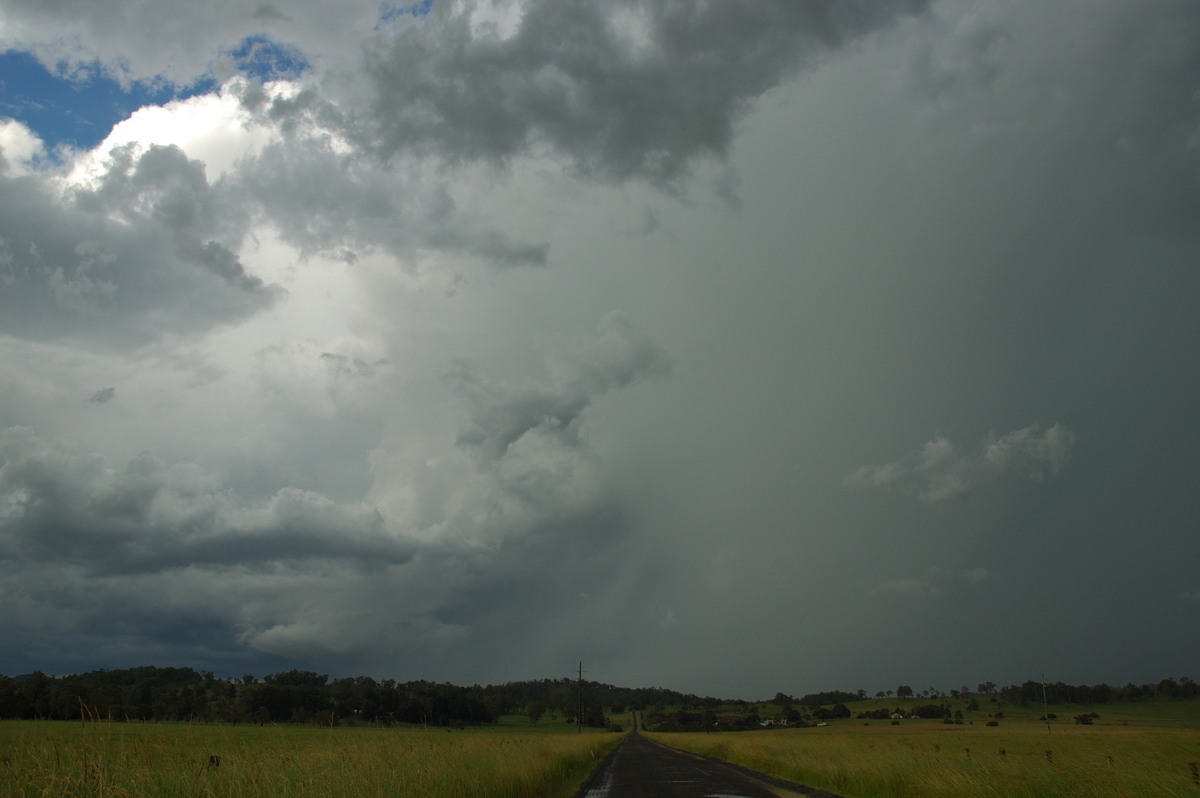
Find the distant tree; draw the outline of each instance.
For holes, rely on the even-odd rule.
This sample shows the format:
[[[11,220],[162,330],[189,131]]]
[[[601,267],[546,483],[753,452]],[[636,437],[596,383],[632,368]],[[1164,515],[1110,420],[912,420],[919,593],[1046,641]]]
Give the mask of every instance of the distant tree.
[[[930,704],[926,705],[919,705],[913,708],[909,713],[921,718],[933,718],[933,719],[950,717],[951,713],[948,706],[944,705]]]
[[[1160,681],[1156,688],[1156,692],[1159,697],[1174,699],[1179,698],[1182,692],[1179,684],[1173,679],[1168,678]]]
[[[901,699],[913,697],[913,690],[911,686],[902,684],[898,686],[895,692],[896,697]]]
[[[540,700],[536,700],[529,703],[527,709],[527,713],[532,725],[536,726],[546,710],[546,705],[544,701]]]
[[[582,720],[582,725],[597,728],[602,728],[608,726],[608,721],[600,705],[593,703],[585,704]]]

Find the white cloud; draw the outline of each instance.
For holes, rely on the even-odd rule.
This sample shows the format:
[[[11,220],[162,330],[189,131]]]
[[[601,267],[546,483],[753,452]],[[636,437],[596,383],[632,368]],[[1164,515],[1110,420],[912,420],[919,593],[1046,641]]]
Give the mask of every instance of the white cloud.
[[[232,172],[239,160],[257,155],[278,134],[268,128],[251,124],[252,116],[240,102],[246,85],[244,79],[236,79],[229,82],[217,92],[199,95],[160,106],[145,106],[117,124],[93,151],[81,154],[74,162],[68,182],[75,185],[85,184],[103,175],[105,164],[113,149],[135,145],[139,154],[152,145],[179,147],[192,158],[204,163],[208,180],[214,181]],[[263,91],[272,97],[285,97],[299,90],[283,81],[263,86]]]
[[[38,136],[25,125],[17,120],[0,118],[0,174],[7,172],[16,175],[29,174],[46,155],[45,146]]]

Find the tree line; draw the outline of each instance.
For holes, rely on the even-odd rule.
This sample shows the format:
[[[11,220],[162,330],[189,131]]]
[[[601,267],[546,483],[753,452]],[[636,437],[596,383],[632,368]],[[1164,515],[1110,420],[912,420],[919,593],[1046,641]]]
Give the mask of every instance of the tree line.
[[[295,670],[265,676],[261,681],[250,674],[237,679],[223,679],[188,668],[166,668],[147,666],[130,669],[104,670],[59,677],[49,676],[39,671],[14,678],[0,675],[0,718],[142,721],[188,721],[242,723],[311,723],[334,724],[355,721],[442,725],[494,722],[495,714],[483,700],[480,689],[428,682],[397,683],[389,679],[379,682],[365,676],[330,680],[327,675]]]
[[[399,682],[362,676],[331,679],[325,674],[296,670],[266,675],[261,680],[250,674],[232,680],[187,668],[145,666],[130,669],[100,670],[65,676],[50,676],[39,671],[15,677],[0,675],[0,718],[135,721],[184,721],[242,723],[396,723],[447,726],[494,723],[501,715],[525,714],[535,723],[547,716],[591,726],[608,726],[610,716],[661,705],[700,705],[721,702],[658,688],[627,688],[566,678],[518,682],[482,687],[420,681]]]
[[[703,697],[661,688],[629,688],[568,678],[533,680],[486,686],[354,677],[330,679],[326,674],[297,670],[265,675],[261,680],[250,674],[232,679],[184,668],[145,666],[131,669],[103,670],[64,676],[50,676],[39,671],[16,677],[0,676],[0,718],[76,720],[223,722],[227,723],[420,724],[439,726],[492,723],[504,715],[525,715],[535,724],[545,717],[601,727],[609,724],[609,717],[672,707],[684,712],[734,705],[752,707],[751,702]],[[1150,700],[1186,700],[1200,695],[1200,685],[1186,677],[1139,685],[1076,685],[1031,681],[1000,688],[988,681],[973,692],[964,687],[946,693],[932,688],[918,692],[906,685],[875,695],[902,698],[965,698],[982,696],[1020,706],[1047,702],[1091,705]],[[866,698],[865,690],[813,692],[798,699],[779,692],[768,702],[799,714],[799,707],[821,720],[832,710],[817,712],[822,705],[835,704],[836,717],[850,714],[843,704]]]

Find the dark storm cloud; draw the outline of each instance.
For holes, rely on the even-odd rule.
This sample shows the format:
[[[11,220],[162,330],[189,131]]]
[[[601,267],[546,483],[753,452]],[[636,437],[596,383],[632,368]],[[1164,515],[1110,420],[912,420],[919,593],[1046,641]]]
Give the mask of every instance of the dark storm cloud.
[[[485,545],[448,538],[417,541],[389,531],[374,508],[338,504],[310,492],[284,488],[265,500],[246,500],[198,466],[165,466],[147,453],[114,470],[96,453],[45,440],[23,427],[0,432],[0,582],[9,612],[0,622],[7,644],[5,667],[67,668],[72,663],[143,661],[147,657],[226,663],[253,656],[256,670],[275,657],[295,657],[310,667],[393,672],[397,655],[423,663],[493,644],[512,650],[511,629],[546,625],[531,615],[538,603],[551,603],[569,613],[569,603],[551,597],[591,578],[615,556],[624,527],[615,506],[600,496],[570,503],[565,496],[589,485],[562,467],[543,485],[536,470],[522,466],[488,491],[523,509],[510,517],[477,500],[460,509],[466,517],[488,511]]]
[[[597,397],[641,379],[665,375],[671,368],[671,357],[650,339],[635,329],[623,314],[611,313],[601,323],[602,334],[593,344],[571,353],[556,363],[556,381],[550,385],[517,385],[487,380],[469,365],[461,363],[446,374],[445,380],[467,403],[470,424],[457,436],[459,445],[479,452],[489,459],[503,457],[512,445],[533,431],[549,435],[570,446],[576,442],[582,413]]]
[[[206,180],[203,165],[186,157],[178,148],[153,146],[140,155],[129,147],[115,149],[95,185],[61,192],[42,174],[0,177],[0,330],[25,337],[91,336],[97,339],[156,338],[165,332],[194,330],[247,315],[271,304],[278,292],[247,272],[233,251],[244,231],[244,219],[217,196],[221,191]]]
[[[473,31],[470,5],[455,13],[437,5],[423,23],[367,44],[365,66],[371,89],[369,110],[351,118],[357,136],[385,157],[404,151],[434,152],[450,159],[481,159],[499,162],[546,146],[566,157],[580,173],[606,180],[645,179],[663,187],[676,185],[699,157],[725,158],[736,126],[751,101],[800,68],[903,15],[924,7],[920,0],[901,3],[828,0],[821,2],[626,2],[604,4],[533,2],[523,8],[518,29],[508,38]]]

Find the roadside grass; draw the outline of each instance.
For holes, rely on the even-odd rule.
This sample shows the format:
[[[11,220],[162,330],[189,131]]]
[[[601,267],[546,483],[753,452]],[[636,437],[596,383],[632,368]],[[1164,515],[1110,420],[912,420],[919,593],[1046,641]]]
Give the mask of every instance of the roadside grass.
[[[1001,796],[1017,798],[1049,795],[1084,798],[1100,797],[1200,795],[1200,777],[1195,764],[1200,758],[1200,702],[1153,702],[1092,707],[1059,705],[1048,710],[1059,717],[1048,730],[1041,709],[1006,707],[997,727],[986,726],[987,713],[975,713],[971,723],[956,725],[934,720],[905,720],[894,726],[890,721],[836,720],[823,727],[716,733],[653,733],[649,735],[663,743],[854,798],[980,797]],[[1073,716],[1095,710],[1100,716],[1091,726],[1074,724]],[[855,712],[875,707],[874,700],[849,705]],[[895,700],[882,699],[880,705],[896,705]]]
[[[0,794],[9,798],[67,795],[100,798],[133,798],[137,796],[215,796],[223,798],[267,798],[339,796],[428,796],[432,798],[570,796],[622,735],[596,732],[577,734],[573,728],[540,730],[521,725],[473,728],[462,730],[369,727],[337,728],[118,723],[75,723],[48,721],[1,721],[0,726]]]

